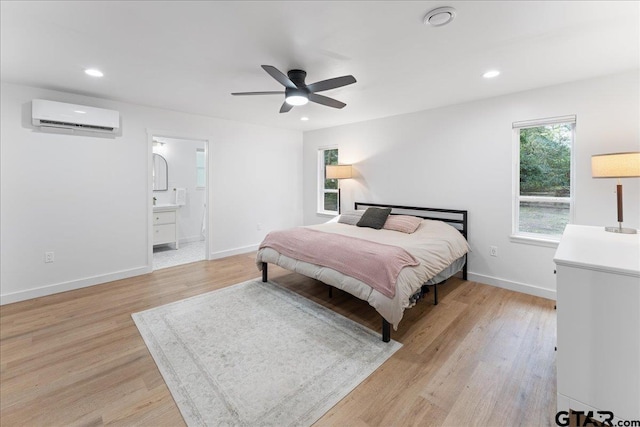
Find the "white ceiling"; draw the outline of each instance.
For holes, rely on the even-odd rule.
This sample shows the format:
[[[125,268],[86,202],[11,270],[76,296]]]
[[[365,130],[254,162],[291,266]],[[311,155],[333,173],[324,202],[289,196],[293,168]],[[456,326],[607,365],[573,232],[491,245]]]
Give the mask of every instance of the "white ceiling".
[[[639,68],[640,60],[640,10],[638,1],[437,1],[374,1],[187,2],[155,1],[121,2],[1,1],[1,79],[5,81],[203,115],[300,130],[316,129],[422,110]],[[352,73],[357,80],[356,84],[321,93],[347,103],[342,111],[311,103],[284,114],[278,113],[283,100],[279,95],[232,97],[230,92],[282,90],[282,86],[261,69],[262,64],[272,65],[284,72],[295,67],[306,70],[308,83]],[[421,20],[430,9],[452,5],[457,11],[456,20],[444,27],[426,27]],[[84,75],[84,68],[95,67],[106,73],[101,80]],[[495,68],[503,73],[491,81],[481,77],[486,70]],[[299,121],[305,115],[310,121]]]

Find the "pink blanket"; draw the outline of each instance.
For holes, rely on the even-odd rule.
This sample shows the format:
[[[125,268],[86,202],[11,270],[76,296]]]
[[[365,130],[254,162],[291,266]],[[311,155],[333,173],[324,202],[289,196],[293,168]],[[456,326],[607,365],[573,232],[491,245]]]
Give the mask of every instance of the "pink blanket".
[[[404,266],[416,266],[420,264],[412,255],[402,248],[347,236],[299,227],[269,233],[261,244],[260,248],[269,247],[286,256],[298,260],[330,268],[344,274],[360,280],[390,298],[394,297],[396,289],[396,283],[398,275]]]

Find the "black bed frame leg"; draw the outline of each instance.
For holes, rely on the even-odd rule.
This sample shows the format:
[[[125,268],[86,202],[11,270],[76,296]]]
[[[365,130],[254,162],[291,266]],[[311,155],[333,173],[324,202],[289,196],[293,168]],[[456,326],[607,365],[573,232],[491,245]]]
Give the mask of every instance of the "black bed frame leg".
[[[438,297],[437,288],[437,284],[434,284],[434,305],[438,305]]]
[[[467,280],[467,263],[465,260],[465,263],[463,267],[463,272],[462,276],[463,280]]]
[[[383,318],[382,321],[382,341],[385,342],[389,342],[390,340],[390,323]]]
[[[268,280],[268,264],[265,262],[263,262],[262,265],[262,282],[267,282]]]

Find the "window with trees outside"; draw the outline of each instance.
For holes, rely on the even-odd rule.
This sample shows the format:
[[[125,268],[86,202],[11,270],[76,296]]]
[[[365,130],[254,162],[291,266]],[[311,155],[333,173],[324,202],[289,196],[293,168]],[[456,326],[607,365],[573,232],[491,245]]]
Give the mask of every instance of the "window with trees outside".
[[[318,212],[328,214],[337,214],[338,210],[338,179],[326,179],[325,175],[326,165],[338,165],[338,148],[331,148],[329,149],[320,149],[318,153],[318,181],[319,185],[318,198]]]
[[[514,200],[513,236],[543,240],[558,241],[566,225],[572,222],[573,210],[572,189],[573,185],[572,172],[572,151],[575,135],[575,115],[555,118],[514,123]]]

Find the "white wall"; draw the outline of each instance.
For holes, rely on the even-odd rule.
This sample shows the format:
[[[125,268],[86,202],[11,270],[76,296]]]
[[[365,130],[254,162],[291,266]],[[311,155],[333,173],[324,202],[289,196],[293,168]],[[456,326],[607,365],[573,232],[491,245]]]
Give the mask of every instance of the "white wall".
[[[575,223],[587,225],[614,225],[616,220],[615,180],[591,179],[590,156],[599,153],[640,150],[639,75],[637,71],[572,83],[469,103],[304,133],[304,224],[318,223],[328,219],[316,213],[317,148],[337,144],[341,163],[353,163],[356,179],[341,181],[343,208],[352,209],[355,201],[469,210],[469,239],[472,251],[469,257],[470,279],[555,299],[554,248],[510,242],[512,210],[512,122],[517,121],[575,114],[577,118],[575,148],[576,169],[575,196]],[[640,179],[624,179],[625,226],[640,227]],[[489,256],[489,245],[499,246],[498,258]]]
[[[209,141],[210,258],[253,250],[269,230],[299,225],[302,220],[301,182],[302,166],[302,133],[252,125],[25,86],[1,83],[1,131],[0,135],[1,175],[0,217],[1,239],[0,299],[2,304],[149,272],[148,237],[151,204],[150,173],[150,147],[146,129],[163,130],[166,135],[193,137]],[[118,110],[121,114],[122,134],[113,138],[45,133],[33,128],[30,119],[31,100],[36,98],[73,103]],[[55,263],[44,264],[45,251],[55,251]]]
[[[206,199],[205,189],[197,188],[196,163],[196,150],[205,148],[205,141],[165,138],[160,138],[165,144],[154,149],[154,151],[163,156],[167,162],[168,170],[168,191],[154,191],[153,195],[157,200],[157,204],[175,203],[175,194],[174,188],[186,188],[186,198],[185,205],[180,207],[177,211],[178,240],[183,243],[201,240],[201,229]]]

